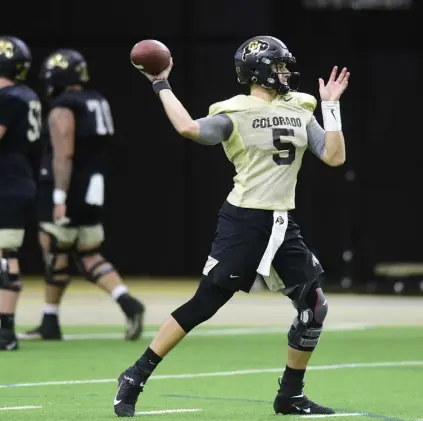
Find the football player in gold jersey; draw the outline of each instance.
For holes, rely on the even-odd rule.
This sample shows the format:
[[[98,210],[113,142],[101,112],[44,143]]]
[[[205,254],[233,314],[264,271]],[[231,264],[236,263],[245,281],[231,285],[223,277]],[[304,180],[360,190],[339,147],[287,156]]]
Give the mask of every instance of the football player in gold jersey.
[[[308,148],[325,163],[331,166],[341,166],[345,160],[345,146],[342,128],[339,99],[347,87],[350,75],[344,67],[340,72],[334,67],[326,84],[319,78],[319,84],[324,130],[318,123],[313,115],[317,102],[315,98],[307,94],[297,92],[298,73],[289,72],[288,66],[296,61],[283,42],[271,36],[260,36],[246,40],[235,53],[235,66],[239,83],[250,85],[250,95],[239,95],[211,106],[207,117],[194,121],[172,91],[168,79],[172,64],[158,76],[145,75],[152,83],[154,91],[159,97],[170,121],[179,134],[202,144],[211,145],[221,144],[227,157],[235,166],[234,186],[219,212],[216,232],[198,289],[191,299],[172,313],[141,357],[118,377],[119,388],[114,401],[115,413],[119,416],[133,416],[136,402],[150,375],[168,352],[194,328],[212,317],[239,290],[249,292],[258,274],[263,277],[270,290],[281,291],[290,298],[298,313],[288,333],[288,359],[284,373],[279,379],[279,388],[274,403],[274,412],[282,414],[333,414],[335,410],[316,404],[303,394],[304,377],[308,362],[319,341],[328,307],[322,288],[323,267],[304,243],[299,229],[288,212],[295,208],[295,187],[304,152]]]

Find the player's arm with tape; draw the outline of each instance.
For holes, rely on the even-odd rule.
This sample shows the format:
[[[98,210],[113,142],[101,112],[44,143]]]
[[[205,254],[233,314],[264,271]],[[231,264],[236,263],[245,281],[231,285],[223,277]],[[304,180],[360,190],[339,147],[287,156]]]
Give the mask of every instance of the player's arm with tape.
[[[54,215],[57,222],[64,221],[66,214],[66,204],[67,192],[69,187],[72,170],[74,148],[75,126],[75,118],[71,109],[59,106],[52,109],[49,114],[48,121],[49,130],[52,144],[53,154],[53,161],[52,163],[55,187],[53,194],[53,201],[55,205]]]
[[[339,99],[347,87],[350,74],[344,67],[337,78],[338,67],[334,66],[326,86],[323,79],[319,79],[319,90],[322,102],[321,103],[324,127],[324,132],[314,117],[312,119],[307,128],[310,149],[324,162],[328,165],[333,166],[341,166],[345,161],[346,155],[344,138],[342,128]]]
[[[155,76],[142,72],[152,83],[153,90],[159,97],[170,121],[178,133],[184,137],[191,139],[203,145],[215,145],[230,138],[233,128],[233,122],[229,117],[223,114],[194,120],[173,92],[167,79],[173,65],[172,59],[167,69]]]

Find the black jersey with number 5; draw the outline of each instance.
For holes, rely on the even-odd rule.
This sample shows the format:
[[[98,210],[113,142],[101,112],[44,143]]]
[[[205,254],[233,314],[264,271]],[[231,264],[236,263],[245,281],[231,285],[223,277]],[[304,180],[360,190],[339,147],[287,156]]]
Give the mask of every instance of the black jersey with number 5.
[[[107,168],[107,157],[111,139],[114,133],[114,127],[110,107],[108,102],[101,94],[96,91],[90,90],[82,90],[80,91],[66,91],[54,99],[49,105],[50,111],[57,107],[70,109],[73,113],[75,121],[75,133],[73,163],[71,185],[78,179],[89,177],[91,175],[97,173],[103,174]],[[52,157],[52,146],[50,141],[47,142],[48,147],[44,156],[41,174],[43,179],[52,179],[51,163]]]
[[[6,130],[0,141],[0,195],[34,196],[36,191],[36,180],[38,176],[41,145],[40,141],[41,125],[41,103],[37,94],[31,89],[25,85],[14,85],[0,89],[0,126],[4,126]]]

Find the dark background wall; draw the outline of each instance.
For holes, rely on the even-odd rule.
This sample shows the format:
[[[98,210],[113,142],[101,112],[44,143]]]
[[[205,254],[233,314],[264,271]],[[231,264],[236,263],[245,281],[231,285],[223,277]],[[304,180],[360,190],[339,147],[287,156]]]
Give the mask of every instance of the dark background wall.
[[[297,58],[298,68],[302,75],[301,90],[319,97],[317,78],[328,78],[333,65],[347,66],[352,73],[350,85],[341,102],[343,123],[347,146],[347,164],[337,169],[326,167],[310,154],[306,155],[297,190],[297,221],[301,224],[306,241],[324,264],[331,279],[340,279],[345,269],[341,254],[347,249],[355,250],[356,277],[369,277],[374,263],[388,261],[419,261],[423,255],[423,247],[420,243],[422,228],[421,182],[423,169],[423,143],[420,137],[418,83],[421,54],[417,48],[417,19],[415,10],[352,10],[345,1],[336,3],[343,8],[316,9],[316,5],[330,2],[253,0],[170,0],[165,3],[141,1],[91,2],[76,0],[70,3],[44,0],[23,6],[19,3],[3,5],[2,32],[22,37],[30,46],[35,57],[30,82],[35,84],[39,66],[44,57],[55,48],[68,47],[80,50],[88,60],[93,87],[100,90],[109,98],[114,116],[117,137],[111,151],[113,164],[107,189],[106,235],[105,252],[124,274],[186,276],[199,274],[209,251],[218,209],[232,187],[233,170],[220,147],[205,147],[190,143],[175,133],[146,80],[129,63],[129,51],[137,41],[147,38],[159,39],[171,49],[175,63],[170,79],[174,91],[194,118],[205,116],[211,103],[222,100],[243,91],[236,81],[232,55],[243,40],[256,35],[271,34],[283,40]],[[30,229],[24,251],[24,269],[30,273],[42,273],[42,268],[34,229]],[[315,113],[321,123],[320,108]]]

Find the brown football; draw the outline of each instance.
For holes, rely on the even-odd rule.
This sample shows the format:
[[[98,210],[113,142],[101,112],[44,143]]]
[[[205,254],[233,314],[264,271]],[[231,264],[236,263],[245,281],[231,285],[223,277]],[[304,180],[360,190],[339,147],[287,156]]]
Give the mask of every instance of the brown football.
[[[130,59],[133,65],[138,69],[152,75],[156,75],[165,69],[166,69],[170,62],[171,55],[169,50],[162,42],[155,40],[142,40],[133,47],[130,54]]]

